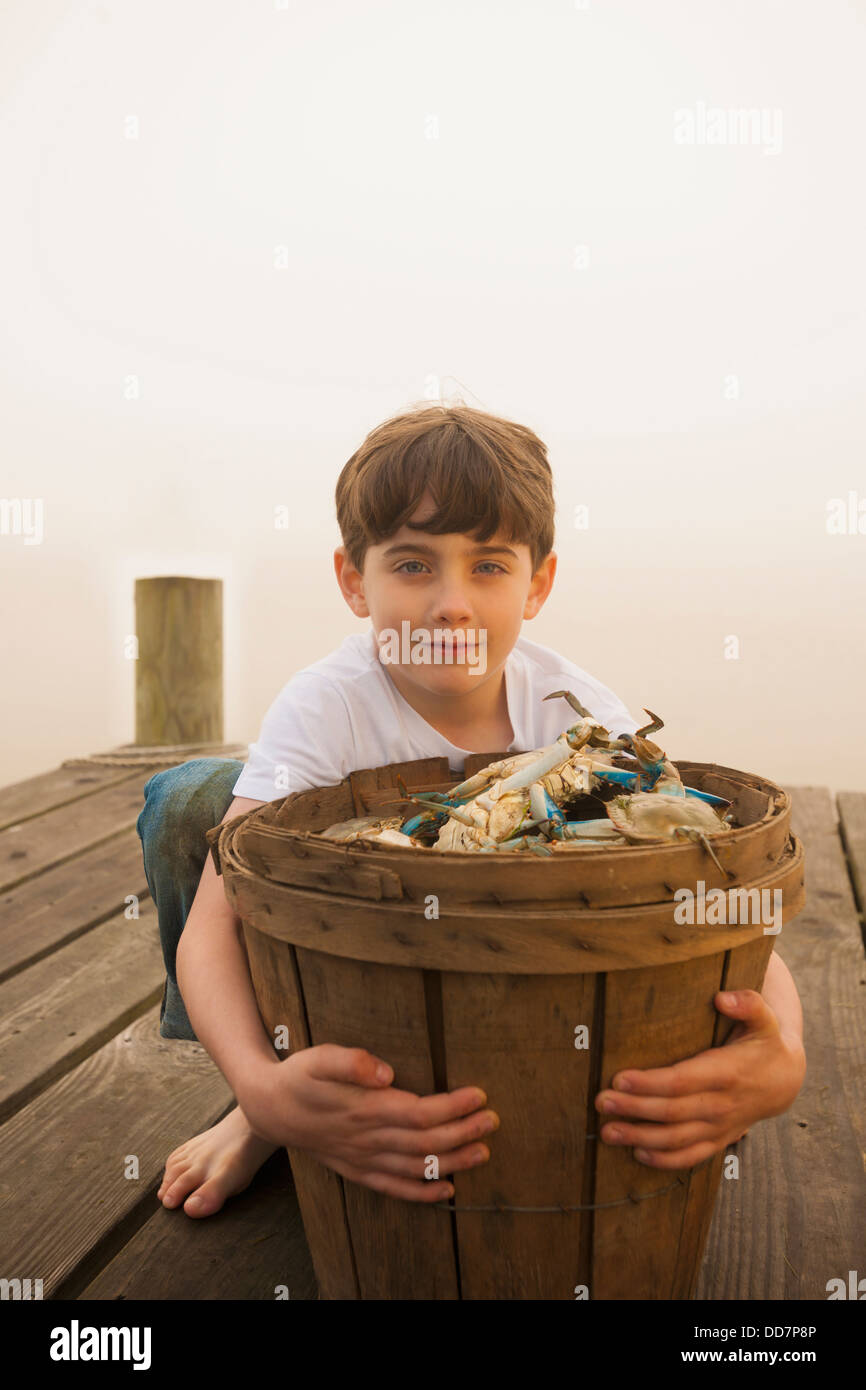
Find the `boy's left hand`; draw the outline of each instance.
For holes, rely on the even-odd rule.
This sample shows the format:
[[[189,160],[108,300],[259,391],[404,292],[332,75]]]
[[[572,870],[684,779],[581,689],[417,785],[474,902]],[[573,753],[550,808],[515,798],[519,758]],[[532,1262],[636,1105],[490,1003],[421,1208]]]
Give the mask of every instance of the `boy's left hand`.
[[[599,1092],[594,1102],[604,1123],[599,1133],[603,1142],[635,1147],[634,1159],[664,1170],[691,1168],[742,1137],[752,1122],[785,1112],[799,1092],[805,1075],[806,1061],[802,1042],[795,1037],[782,1035],[777,1017],[759,992],[745,988],[730,995],[720,992],[713,998],[717,1011],[738,1020],[727,1042],[668,1067],[642,1070],[622,1069],[613,1076],[613,1088]],[[613,1101],[617,1111],[605,1113],[605,1103]],[[618,1140],[611,1132],[614,1128],[622,1131]],[[631,1082],[629,1090],[622,1089],[623,1081]]]

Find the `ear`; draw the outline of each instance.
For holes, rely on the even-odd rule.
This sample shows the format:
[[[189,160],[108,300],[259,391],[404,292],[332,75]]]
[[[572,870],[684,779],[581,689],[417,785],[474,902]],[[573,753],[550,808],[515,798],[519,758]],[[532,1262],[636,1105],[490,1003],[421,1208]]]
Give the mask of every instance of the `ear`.
[[[363,575],[352,563],[347,554],[345,546],[341,545],[334,551],[334,566],[338,584],[345,600],[355,616],[362,618],[370,616],[364,593]]]
[[[523,618],[528,619],[533,618],[540,611],[552,588],[557,566],[557,556],[552,550],[545,559],[532,579],[525,604]]]

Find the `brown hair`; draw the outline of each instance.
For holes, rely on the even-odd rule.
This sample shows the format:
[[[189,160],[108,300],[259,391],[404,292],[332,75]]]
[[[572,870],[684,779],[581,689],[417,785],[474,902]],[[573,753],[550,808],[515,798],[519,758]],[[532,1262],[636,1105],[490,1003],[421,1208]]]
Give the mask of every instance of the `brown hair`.
[[[554,506],[552,476],[544,443],[527,427],[467,406],[426,403],[390,418],[372,430],[341,471],[336,488],[337,519],[349,559],[361,571],[368,545],[381,543],[405,525],[434,534],[461,532],[484,542],[501,529],[512,542],[530,546],[533,574],[554,546]],[[430,490],[437,508],[423,524],[408,521],[426,490]]]

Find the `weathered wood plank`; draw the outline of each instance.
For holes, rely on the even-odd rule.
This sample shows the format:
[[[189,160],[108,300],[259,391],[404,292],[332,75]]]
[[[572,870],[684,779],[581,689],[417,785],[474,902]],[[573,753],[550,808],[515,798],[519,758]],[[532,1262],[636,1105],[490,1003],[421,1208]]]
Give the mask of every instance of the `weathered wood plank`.
[[[275,1300],[277,1287],[284,1286],[290,1301],[317,1300],[318,1292],[285,1149],[280,1149],[268,1160],[245,1191],[230,1198],[219,1212],[205,1219],[189,1218],[181,1207],[169,1211],[156,1202],[157,1210],[115,1257],[80,1293],[70,1295],[80,1300]]]
[[[142,848],[137,833],[133,829],[38,875],[3,894],[0,905],[0,982],[68,943],[123,909],[127,898],[134,894],[141,902],[149,897],[142,859]]]
[[[532,1213],[462,1210],[474,1206],[572,1206],[582,1203],[588,1146],[582,1121],[589,1108],[591,1049],[575,1047],[575,1028],[584,1024],[592,1034],[595,976],[544,976],[470,975],[447,972],[441,974],[443,1030],[448,1090],[479,1085],[500,1120],[500,1129],[482,1137],[491,1159],[452,1175],[459,1246],[460,1295],[463,1300],[574,1299],[574,1287],[581,1282],[581,1227],[586,1215],[576,1211]],[[507,1261],[496,1255],[507,1250]]]
[[[361,1046],[394,1067],[394,1088],[422,1095],[437,1093],[427,1024],[424,979],[421,971],[377,965],[365,961],[323,957],[321,953],[298,949],[297,960],[312,1045],[329,1042],[346,1047]],[[345,1207],[361,1298],[367,1300],[411,1298],[439,1300],[457,1298],[457,1280],[449,1216],[423,1202],[405,1202],[348,1180],[344,1182]]]
[[[159,1008],[154,1008],[5,1122],[0,1131],[0,1241],[5,1269],[43,1280],[46,1299],[74,1272],[88,1284],[147,1218],[169,1152],[190,1136],[213,1125],[232,1105],[231,1089],[199,1043],[161,1039],[158,1033]],[[125,1177],[131,1155],[138,1159],[138,1178]]]
[[[680,1239],[681,1255],[671,1297],[677,1299],[693,1299],[702,1265],[702,1255],[709,1231],[728,1154],[736,1151],[736,1143],[712,1156],[711,1160],[689,1170],[688,1194]],[[720,988],[727,991],[745,988],[761,989],[774,942],[772,936],[762,936],[734,951],[727,952]],[[723,1046],[736,1025],[735,1021],[716,1011],[713,1033],[713,1047]]]
[[[302,1149],[288,1150],[299,1199],[299,1207],[306,1235],[316,1251],[319,1296],[324,1300],[358,1299],[358,1285],[345,1213],[342,1176]],[[277,1027],[287,1027],[290,1053],[312,1045],[309,1033],[294,948],[244,927],[244,940],[260,1013],[269,1034],[275,1039]]]
[[[0,788],[0,830],[71,802],[83,800],[129,778],[129,770],[112,767],[85,767],[53,769],[37,776]]]
[[[826,1299],[826,1281],[862,1267],[866,1238],[866,1071],[862,1063],[866,1041],[866,960],[831,797],[826,788],[795,788],[792,825],[806,847],[806,907],[776,938],[776,949],[791,971],[802,1001],[808,1070],[803,1088],[788,1112],[753,1126],[736,1150],[741,1156],[740,1178],[722,1182],[695,1297],[699,1299]]]
[[[841,792],[836,796],[840,820],[840,832],[861,920],[861,930],[866,926],[866,792]]]
[[[50,1084],[96,1050],[162,997],[165,975],[155,908],[149,899],[142,906],[139,920],[127,920],[122,913],[0,985],[0,1122],[47,1088]]]
[[[74,801],[0,831],[0,889],[2,893],[55,865],[69,860],[87,849],[115,838],[134,826],[144,803],[143,788],[150,771],[137,769],[122,781],[113,783],[84,801]]]
[[[688,1210],[689,1174],[663,1171],[637,1162],[631,1147],[607,1145],[599,1138],[596,1162],[595,1199],[603,1208],[594,1213],[593,1264],[589,1291],[591,1299],[623,1299],[633,1297],[640,1280],[643,1298],[669,1300],[675,1287],[680,1236]],[[701,959],[656,968],[609,973],[606,978],[601,1088],[609,1088],[616,1072],[635,1065],[635,1055],[641,1056],[640,1069],[670,1065],[709,1048],[713,1044],[715,1014],[711,1001],[721,981],[727,953],[721,952]],[[639,1199],[636,1205],[604,1206],[627,1195]],[[607,1121],[605,1116],[595,1112],[598,1133]],[[688,999],[704,1001],[684,1008]]]

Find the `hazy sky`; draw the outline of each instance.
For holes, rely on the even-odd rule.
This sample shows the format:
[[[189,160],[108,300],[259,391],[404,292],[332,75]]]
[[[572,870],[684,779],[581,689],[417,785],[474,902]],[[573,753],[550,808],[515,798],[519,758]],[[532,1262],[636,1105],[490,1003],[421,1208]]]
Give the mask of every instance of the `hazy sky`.
[[[225,587],[226,739],[255,740],[264,711],[289,677],[365,626],[349,614],[333,579],[334,485],[341,466],[378,421],[424,397],[452,396],[527,424],[547,442],[557,485],[559,578],[547,606],[523,633],[558,650],[612,687],[639,718],[644,704],[661,713],[670,755],[718,761],[788,782],[866,789],[866,620],[866,268],[862,162],[866,5],[801,0],[421,3],[40,3],[5,0],[0,18],[0,153],[4,174],[0,395],[3,435],[2,497],[41,503],[42,537],[30,545],[6,507],[1,537],[3,784],[133,739],[134,664],[125,655],[136,577],[164,573],[222,577]],[[289,506],[288,530],[273,525],[278,506]],[[834,532],[833,498],[845,504]]]

